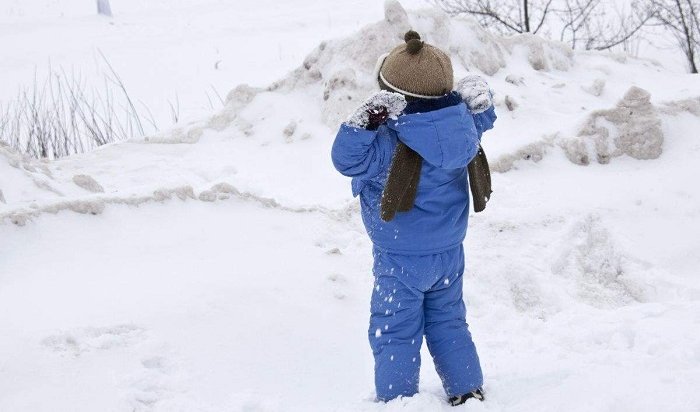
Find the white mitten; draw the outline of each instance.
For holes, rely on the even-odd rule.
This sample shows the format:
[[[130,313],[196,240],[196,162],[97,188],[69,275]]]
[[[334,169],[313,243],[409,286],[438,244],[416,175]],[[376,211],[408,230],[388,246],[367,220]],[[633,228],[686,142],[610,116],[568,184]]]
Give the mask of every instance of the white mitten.
[[[493,104],[492,97],[492,93],[487,83],[481,76],[470,74],[462,79],[458,82],[455,89],[461,96],[463,100],[467,105],[471,112],[476,114],[481,113],[489,109]]]
[[[405,108],[407,104],[405,97],[401,94],[382,90],[369,97],[353,114],[346,122],[348,125],[369,130],[374,130],[389,118],[397,118]]]

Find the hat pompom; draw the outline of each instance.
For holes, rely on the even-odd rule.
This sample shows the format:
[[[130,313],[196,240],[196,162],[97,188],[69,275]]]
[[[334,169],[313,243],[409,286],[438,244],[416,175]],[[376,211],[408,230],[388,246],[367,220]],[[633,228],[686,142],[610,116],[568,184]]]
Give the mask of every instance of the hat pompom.
[[[419,53],[423,46],[420,36],[416,31],[410,30],[404,35],[404,39],[406,43],[406,49],[408,53],[413,55]]]
[[[408,53],[413,55],[419,53],[423,46],[423,42],[419,40],[415,39],[411,39],[407,44],[406,49]]]
[[[416,31],[412,30],[407,31],[404,36],[404,40],[407,44],[411,39],[421,40],[421,38],[419,34]]]

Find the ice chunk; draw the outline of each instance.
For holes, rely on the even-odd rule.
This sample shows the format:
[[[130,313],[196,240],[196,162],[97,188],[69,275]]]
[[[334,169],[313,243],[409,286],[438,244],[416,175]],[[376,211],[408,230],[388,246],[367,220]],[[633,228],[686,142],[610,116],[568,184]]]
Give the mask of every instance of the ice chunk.
[[[78,175],[74,175],[72,181],[78,186],[88,191],[95,193],[103,193],[104,189],[95,179],[88,175],[84,174],[80,174]]]

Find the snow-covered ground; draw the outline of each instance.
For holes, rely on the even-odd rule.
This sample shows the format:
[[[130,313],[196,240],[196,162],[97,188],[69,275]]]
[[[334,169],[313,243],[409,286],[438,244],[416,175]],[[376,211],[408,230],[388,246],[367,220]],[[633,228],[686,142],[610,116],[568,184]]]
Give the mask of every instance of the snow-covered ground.
[[[449,411],[696,411],[700,409],[700,186],[693,180],[700,170],[700,80],[648,61],[594,53],[573,53],[557,44],[526,36],[508,39],[491,36],[469,20],[450,19],[430,9],[408,12],[389,2],[386,19],[380,2],[270,2],[177,1],[113,2],[114,23],[79,9],[78,0],[26,2],[11,0],[0,7],[2,52],[0,70],[10,78],[32,77],[26,66],[45,53],[56,63],[87,65],[94,58],[84,32],[91,33],[139,97],[155,103],[177,88],[193,119],[210,83],[224,92],[241,82],[220,111],[161,134],[103,147],[93,152],[52,162],[32,161],[0,148],[0,411]],[[372,276],[370,249],[348,181],[334,172],[328,155],[338,121],[372,89],[370,73],[377,55],[397,43],[407,27],[414,27],[429,41],[451,50],[458,78],[469,69],[485,75],[495,91],[499,120],[483,141],[494,168],[494,194],[486,212],[470,216],[465,285],[469,321],[485,370],[487,402],[454,409],[446,406],[437,374],[424,362],[420,395],[383,405],[372,403],[372,360],[366,333]],[[40,50],[46,35],[68,40]]]

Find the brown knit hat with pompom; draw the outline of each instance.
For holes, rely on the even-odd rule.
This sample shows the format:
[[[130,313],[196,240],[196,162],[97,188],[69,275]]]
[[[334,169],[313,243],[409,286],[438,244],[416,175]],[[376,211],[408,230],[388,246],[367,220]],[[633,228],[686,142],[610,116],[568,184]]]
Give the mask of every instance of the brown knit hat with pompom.
[[[439,49],[422,41],[418,33],[412,30],[406,33],[404,37],[405,43],[398,46],[390,52],[381,66],[379,73],[379,79],[392,90],[408,96],[422,98],[437,98],[449,93],[453,87],[453,70],[449,56]]]

